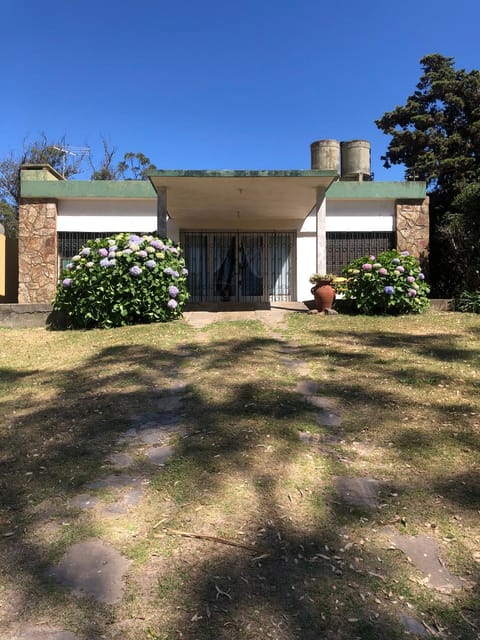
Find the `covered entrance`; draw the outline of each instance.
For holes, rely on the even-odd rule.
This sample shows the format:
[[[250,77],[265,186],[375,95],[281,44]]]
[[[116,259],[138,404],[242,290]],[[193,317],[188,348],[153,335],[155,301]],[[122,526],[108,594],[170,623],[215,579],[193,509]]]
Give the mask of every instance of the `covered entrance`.
[[[295,281],[295,232],[288,232],[187,231],[181,233],[181,241],[189,271],[189,290],[192,303],[209,303],[216,302],[253,304],[257,303],[279,301],[290,301],[295,299],[294,285]]]

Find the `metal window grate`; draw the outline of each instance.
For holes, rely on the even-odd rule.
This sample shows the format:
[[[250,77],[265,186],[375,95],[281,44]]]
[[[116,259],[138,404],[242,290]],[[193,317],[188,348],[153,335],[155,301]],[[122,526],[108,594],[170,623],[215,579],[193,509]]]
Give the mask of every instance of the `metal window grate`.
[[[376,255],[380,252],[394,248],[395,244],[395,232],[327,232],[327,272],[340,274],[343,267],[347,266],[351,261],[365,255]]]
[[[119,232],[85,232],[58,232],[58,255],[61,260],[68,260],[78,253],[81,248],[87,241],[99,238],[112,236],[117,234]]]

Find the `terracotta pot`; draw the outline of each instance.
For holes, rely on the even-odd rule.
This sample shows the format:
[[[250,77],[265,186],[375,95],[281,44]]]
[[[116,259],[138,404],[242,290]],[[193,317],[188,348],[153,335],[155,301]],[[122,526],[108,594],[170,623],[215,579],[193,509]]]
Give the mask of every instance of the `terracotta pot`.
[[[328,283],[320,283],[312,287],[311,291],[314,296],[315,304],[317,311],[322,312],[331,309],[334,303],[335,299],[335,289]]]

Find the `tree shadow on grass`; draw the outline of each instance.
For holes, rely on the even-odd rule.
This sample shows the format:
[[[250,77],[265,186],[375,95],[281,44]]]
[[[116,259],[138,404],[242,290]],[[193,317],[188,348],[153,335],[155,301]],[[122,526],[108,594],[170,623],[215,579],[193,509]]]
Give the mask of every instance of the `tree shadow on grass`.
[[[282,467],[305,451],[297,436],[297,424],[315,424],[313,409],[286,384],[264,373],[275,364],[271,356],[280,343],[261,336],[162,349],[151,345],[117,345],[103,349],[74,372],[42,372],[38,380],[56,391],[38,406],[33,399],[18,416],[9,415],[10,429],[3,433],[0,447],[6,464],[1,484],[4,524],[15,534],[4,538],[2,573],[22,591],[20,611],[32,620],[44,618],[46,611],[70,610],[69,618],[84,640],[105,635],[117,615],[115,609],[86,599],[73,599],[45,579],[44,569],[73,539],[63,536],[51,545],[35,539],[33,525],[39,518],[71,521],[75,517],[68,500],[80,491],[85,481],[112,472],[104,466],[106,457],[116,448],[116,440],[132,423],[132,416],[162,412],[162,401],[175,388],[182,388],[185,404],[180,411],[187,430],[171,462],[162,471],[147,465],[141,471],[148,476],[153,491],[168,491],[176,505],[173,516],[181,519],[182,505],[197,500],[204,492],[219,493],[226,473],[248,476],[257,490],[259,517],[248,522],[249,533],[256,532],[257,547],[268,552],[270,557],[255,562],[242,551],[220,550],[201,562],[186,565],[188,581],[177,595],[182,603],[176,626],[185,639],[278,637],[290,640],[317,638],[403,638],[399,625],[386,604],[380,615],[375,598],[387,588],[381,580],[358,568],[352,551],[339,553],[346,544],[339,531],[354,518],[331,502],[329,516],[307,531],[290,521],[276,504],[272,496],[282,479]],[[361,381],[345,388],[332,379],[321,393],[363,404],[367,408],[396,402],[394,395],[362,389]],[[224,394],[212,389],[213,402],[201,390],[189,368],[194,365],[202,377],[220,362],[222,366]],[[275,438],[276,469],[265,468],[261,474],[256,467],[256,452],[268,442],[267,437]],[[94,534],[85,515],[86,524],[77,533],[77,539]],[[375,566],[375,555],[362,551],[364,565]],[[248,365],[254,376],[248,381],[238,374]]]

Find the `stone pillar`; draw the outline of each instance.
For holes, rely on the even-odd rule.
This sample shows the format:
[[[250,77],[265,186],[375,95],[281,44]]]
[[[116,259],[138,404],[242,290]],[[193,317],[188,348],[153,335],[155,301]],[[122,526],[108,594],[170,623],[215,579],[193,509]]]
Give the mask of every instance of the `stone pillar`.
[[[25,199],[20,202],[19,210],[18,271],[19,276],[18,295],[18,302],[25,304],[52,303],[55,296],[57,280],[57,201],[38,199],[32,201]]]
[[[316,259],[316,272],[326,274],[326,201],[325,194],[326,192],[324,188],[318,188],[316,196],[316,250],[317,254]]]
[[[429,233],[429,200],[427,196],[423,202],[415,204],[405,201],[396,201],[396,225],[395,229],[396,233],[396,246],[399,251],[409,251],[409,253],[422,261],[428,261]]]

